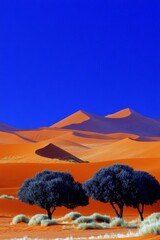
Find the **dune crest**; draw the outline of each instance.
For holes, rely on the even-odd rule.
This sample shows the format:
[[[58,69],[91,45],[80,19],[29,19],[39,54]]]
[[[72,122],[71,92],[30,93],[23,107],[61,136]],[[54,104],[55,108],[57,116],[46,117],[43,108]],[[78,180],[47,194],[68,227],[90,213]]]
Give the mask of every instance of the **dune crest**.
[[[122,118],[127,117],[134,113],[136,113],[136,112],[129,108],[125,108],[125,109],[119,111],[115,113],[107,115],[107,116],[104,117],[108,118]]]

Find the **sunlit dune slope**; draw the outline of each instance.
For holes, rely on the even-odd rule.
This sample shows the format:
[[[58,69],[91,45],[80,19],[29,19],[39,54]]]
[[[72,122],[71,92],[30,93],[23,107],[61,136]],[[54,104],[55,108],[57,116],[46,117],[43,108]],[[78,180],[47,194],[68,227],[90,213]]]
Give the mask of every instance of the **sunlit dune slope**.
[[[12,144],[21,143],[28,142],[32,142],[32,140],[28,139],[18,135],[18,133],[10,132],[0,132],[0,144]]]
[[[62,136],[68,133],[67,132],[67,131],[62,129],[58,129],[44,128],[39,128],[39,129],[23,131],[17,131],[16,133],[20,136],[30,139],[36,142],[42,141],[50,139],[57,137]]]
[[[47,142],[40,142],[38,143],[34,143],[14,144],[0,144],[0,163],[18,162],[45,162],[47,158],[51,162],[55,161],[64,160],[74,160],[78,162],[81,162],[79,158],[62,149],[61,148]]]
[[[104,145],[92,151],[90,155],[86,156],[87,160],[92,161],[104,161],[114,159],[128,159],[133,158],[137,159],[142,158],[159,158],[160,160],[160,150],[159,152],[160,146],[160,142],[142,142],[134,140],[128,139],[129,138],[121,140],[109,145]]]
[[[67,152],[66,156],[70,156],[72,160],[72,154],[78,159],[86,160],[91,162],[96,161],[102,161],[118,159],[128,159],[133,158],[137,159],[142,158],[160,158],[160,142],[155,141],[149,142],[148,140],[143,142],[138,139],[133,140],[128,138],[120,140],[116,139],[116,134],[113,136],[104,136],[104,138],[95,138],[90,135],[86,136],[80,133],[77,135],[73,133],[69,133],[65,135],[66,139],[59,137],[35,143],[29,142],[31,143],[25,143],[13,144],[0,144],[0,162],[12,162],[16,161],[21,162],[33,162],[46,161],[46,158],[55,159],[53,160],[65,158],[63,152],[65,151]],[[46,150],[49,144],[54,144],[51,146],[57,146],[61,151],[60,155],[57,155],[57,151],[53,148]],[[44,148],[46,153],[44,154],[36,154],[37,150]],[[69,157],[66,158],[69,159]]]

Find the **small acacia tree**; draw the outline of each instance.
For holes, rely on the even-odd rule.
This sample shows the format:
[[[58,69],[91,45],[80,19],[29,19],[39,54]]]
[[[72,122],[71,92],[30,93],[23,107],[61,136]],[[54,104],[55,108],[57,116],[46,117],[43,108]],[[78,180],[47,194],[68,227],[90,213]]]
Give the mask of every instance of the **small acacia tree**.
[[[100,169],[92,178],[84,183],[83,186],[88,196],[95,200],[98,200],[102,202],[110,203],[112,207],[115,211],[117,216],[121,218],[123,217],[123,211],[124,205],[131,206],[132,204],[131,199],[132,201],[133,196],[132,195],[134,188],[134,177],[133,179],[134,170],[130,167],[126,165],[120,164],[116,164],[109,167]]]
[[[155,177],[144,171],[134,171],[135,190],[134,195],[133,193],[132,206],[136,208],[137,208],[141,220],[143,221],[144,205],[151,205],[160,199],[160,185],[156,179]]]
[[[64,207],[72,209],[78,206],[84,206],[88,204],[88,198],[81,184],[75,181],[71,174],[67,172],[62,172],[50,171],[46,170],[39,173],[35,176],[31,178],[26,180],[21,187],[18,193],[18,196],[21,201],[31,205],[36,205],[46,210],[50,219],[52,218],[52,215],[56,208],[57,207],[66,206]]]

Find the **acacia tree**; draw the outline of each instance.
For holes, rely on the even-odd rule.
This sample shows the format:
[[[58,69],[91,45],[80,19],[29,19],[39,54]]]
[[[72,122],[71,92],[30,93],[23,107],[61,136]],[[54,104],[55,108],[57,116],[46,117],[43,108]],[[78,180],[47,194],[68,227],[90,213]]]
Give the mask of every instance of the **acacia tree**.
[[[123,217],[123,213],[124,205],[131,206],[132,204],[131,200],[133,199],[132,193],[133,195],[134,191],[134,177],[133,179],[134,170],[130,167],[127,165],[120,164],[116,164],[109,167],[100,169],[92,178],[84,183],[83,186],[87,194],[87,196],[91,197],[92,199],[102,201],[100,202],[110,203],[112,207],[116,213],[117,216],[121,218]]]
[[[132,206],[136,208],[137,208],[138,212],[140,216],[141,221],[143,221],[144,205],[153,205],[156,201],[160,199],[160,185],[156,179],[155,177],[144,171],[134,171],[135,190],[134,194],[131,196],[133,197],[132,202]]]
[[[46,210],[49,218],[51,219],[52,215],[56,208],[63,206],[72,209],[78,206],[84,206],[88,204],[88,198],[86,195],[85,191],[80,183],[76,182],[70,173],[66,172],[62,172],[50,171],[46,170],[39,173],[35,176],[29,179],[25,180],[18,193],[18,197],[21,201],[31,205],[36,205]]]

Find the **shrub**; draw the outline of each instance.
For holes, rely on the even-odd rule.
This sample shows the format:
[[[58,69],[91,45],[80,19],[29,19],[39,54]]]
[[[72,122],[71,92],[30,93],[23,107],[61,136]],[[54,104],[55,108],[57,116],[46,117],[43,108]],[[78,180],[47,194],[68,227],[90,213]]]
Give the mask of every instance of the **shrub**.
[[[70,225],[72,226],[64,226],[63,225],[62,230],[70,230],[75,229],[75,225]]]
[[[125,227],[128,228],[139,228],[140,224],[140,221],[138,220],[132,220],[134,221],[127,222],[125,223]]]
[[[33,216],[32,217],[29,222],[28,225],[40,225],[42,220],[49,220],[48,216],[44,214],[37,214]]]
[[[102,215],[98,213],[95,213],[93,214],[89,217],[93,218],[94,221],[105,222],[106,223],[110,223],[111,219],[110,220],[110,216],[104,215]]]
[[[94,219],[92,217],[82,216],[78,218],[73,222],[77,224],[82,223],[90,223],[94,222]]]
[[[71,212],[67,214],[63,217],[58,219],[59,220],[63,220],[67,219],[76,220],[78,218],[82,216],[79,212]]]
[[[115,217],[115,218],[112,219],[109,225],[110,227],[119,226],[123,226],[124,228],[125,224],[125,221],[123,219]]]
[[[154,221],[156,222],[152,222],[148,223],[150,222],[143,223],[140,227],[139,231],[139,235],[154,234],[160,234],[160,221]]]
[[[141,228],[142,227],[145,225],[156,222],[156,221],[160,221],[160,213],[158,212],[156,213],[154,213],[150,215],[146,218],[144,220],[141,224]]]
[[[101,223],[103,224],[100,224],[93,222],[91,223],[82,223],[77,226],[77,229],[103,229],[107,228],[107,224]]]
[[[12,225],[15,224],[23,222],[28,223],[29,222],[29,218],[25,215],[21,214],[19,215],[18,215],[13,218],[11,223]]]
[[[18,199],[13,196],[11,196],[4,194],[0,196],[0,199],[6,199],[13,200]]]
[[[57,225],[58,224],[57,221],[52,219],[53,220],[50,219],[46,219],[41,221],[41,226],[46,226]]]

